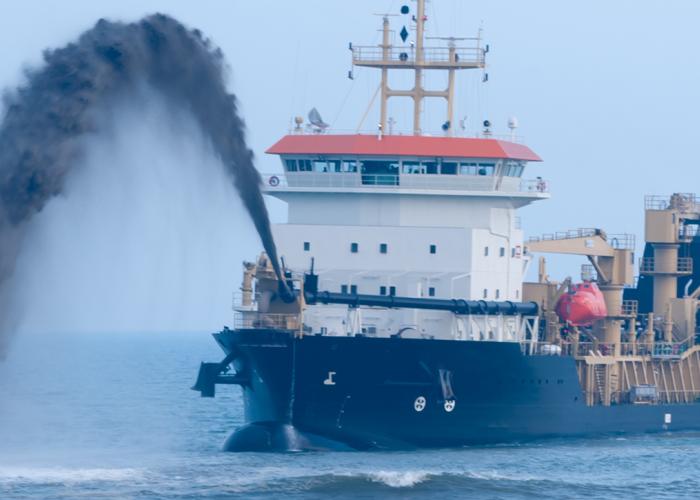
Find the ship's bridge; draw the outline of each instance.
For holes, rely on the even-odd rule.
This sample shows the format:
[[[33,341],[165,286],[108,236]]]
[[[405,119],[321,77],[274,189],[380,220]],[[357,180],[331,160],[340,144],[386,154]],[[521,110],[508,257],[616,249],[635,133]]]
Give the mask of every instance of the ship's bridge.
[[[522,205],[549,196],[547,183],[542,178],[530,179],[522,178],[528,163],[542,161],[528,146],[494,138],[469,138],[391,135],[387,136],[367,135],[293,134],[284,137],[270,148],[267,153],[280,155],[283,164],[284,174],[264,174],[265,190],[272,194],[284,197],[284,193],[310,193],[317,192],[421,194],[521,198]]]

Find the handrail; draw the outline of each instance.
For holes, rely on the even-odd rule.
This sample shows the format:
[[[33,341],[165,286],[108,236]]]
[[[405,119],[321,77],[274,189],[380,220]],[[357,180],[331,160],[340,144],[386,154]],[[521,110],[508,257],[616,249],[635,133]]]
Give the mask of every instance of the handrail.
[[[527,241],[534,242],[559,240],[579,238],[587,238],[597,236],[602,237],[612,248],[622,250],[633,250],[635,247],[635,235],[623,233],[617,234],[609,234],[597,228],[578,228],[576,229],[543,234],[542,236],[531,236]]]
[[[644,257],[640,259],[640,273],[666,273],[670,274],[681,273],[693,273],[693,259],[690,257],[678,257],[675,269],[671,268],[662,269],[662,265],[657,267],[656,262],[654,257]]]
[[[700,202],[697,195],[693,193],[676,193],[670,196],[658,195],[649,195],[645,196],[644,202],[646,210],[668,210],[675,209],[684,212],[700,212]]]
[[[270,328],[275,329],[296,330],[300,330],[300,315],[296,314],[271,314],[254,311],[244,311],[234,315],[234,328],[239,329],[265,329]]]
[[[636,317],[638,313],[638,300],[623,300],[621,306],[621,311],[622,315],[627,316],[631,316]]]
[[[598,357],[611,356],[648,356],[659,359],[679,359],[692,345],[692,337],[685,340],[668,342],[662,341],[656,341],[650,344],[640,340],[636,342],[622,342],[618,344],[618,348],[616,352],[614,343],[594,342],[579,342],[563,341],[556,343],[541,341],[535,342],[527,341],[522,343],[527,345],[526,353],[531,354],[573,356],[577,357],[588,356]]]
[[[421,129],[420,137],[434,137],[438,138],[449,137],[455,139],[487,139],[511,142],[512,143],[524,144],[525,140],[525,136],[508,133],[498,134],[491,131],[485,133],[484,131],[472,132],[454,130],[454,135],[449,135],[442,129],[432,129]],[[346,129],[331,127],[322,130],[308,124],[304,127],[289,127],[287,132],[291,135],[306,135],[313,136],[322,135],[324,136],[343,135],[372,136],[378,138],[378,129]],[[414,129],[393,127],[387,130],[383,136],[415,136]]]
[[[295,188],[337,187],[342,188],[385,188],[389,187],[397,189],[436,189],[443,190],[508,192],[525,193],[549,193],[549,187],[545,180],[539,179],[524,179],[517,177],[506,177],[470,175],[430,174],[368,174],[356,172],[288,172],[286,173],[262,174],[263,185],[266,190],[273,192],[278,189]]]
[[[478,47],[468,47],[461,46],[452,48],[446,47],[423,47],[421,63],[426,65],[445,64],[468,67],[484,65],[485,61],[484,50]],[[386,48],[378,46],[358,46],[352,45],[352,63],[361,65],[367,63],[389,63],[393,65],[403,65],[410,66],[417,63],[416,50],[397,47]]]

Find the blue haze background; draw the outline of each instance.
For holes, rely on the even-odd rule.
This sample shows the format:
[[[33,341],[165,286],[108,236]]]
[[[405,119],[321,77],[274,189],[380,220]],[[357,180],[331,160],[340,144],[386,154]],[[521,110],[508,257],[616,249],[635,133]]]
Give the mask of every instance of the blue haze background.
[[[700,32],[696,28],[700,5],[692,1],[541,2],[432,0],[428,6],[428,35],[473,35],[481,25],[492,50],[488,57],[489,83],[480,83],[481,73],[459,73],[456,117],[466,116],[470,133],[487,117],[498,132],[505,133],[508,116],[518,116],[525,142],[545,159],[525,174],[549,179],[554,197],[521,211],[527,235],[579,227],[599,226],[610,232],[633,232],[643,239],[643,194],[693,190],[698,177],[693,150],[697,137]],[[252,257],[260,246],[249,222],[240,212],[239,202],[226,199],[232,192],[218,172],[197,180],[200,163],[215,163],[201,141],[171,140],[184,133],[145,125],[134,115],[128,125],[103,141],[135,145],[120,151],[119,168],[135,171],[101,184],[99,173],[83,183],[82,195],[65,198],[65,216],[53,214],[50,205],[31,236],[40,240],[20,268],[22,330],[87,330],[187,330],[217,327],[229,317],[230,290],[237,286],[241,261]],[[188,25],[200,28],[222,48],[231,68],[230,88],[238,95],[248,128],[248,140],[263,173],[279,169],[278,160],[263,152],[286,132],[294,115],[304,115],[314,105],[334,128],[355,130],[378,83],[378,72],[358,68],[354,82],[345,78],[351,62],[347,42],[374,44],[379,42],[380,12],[398,12],[400,1],[254,1],[138,1],[102,2],[29,1],[0,3],[0,87],[11,87],[22,81],[22,67],[39,64],[42,49],[66,44],[102,16],[129,21],[156,11],[170,13]],[[393,99],[389,110],[401,129],[410,127],[410,100]],[[435,130],[443,120],[443,102],[435,100],[425,108],[425,128]],[[554,276],[577,275],[579,259],[560,259],[552,269]],[[270,199],[273,220],[285,220],[284,204]],[[201,192],[219,191],[200,203],[190,184],[195,178]],[[162,175],[142,180],[153,162],[162,164]],[[91,205],[84,197],[108,197],[118,189],[130,194],[127,202],[120,193]],[[364,124],[367,130],[377,122],[376,106]],[[190,168],[181,166],[183,150],[189,148]],[[104,154],[104,147],[90,143],[91,155]],[[441,86],[441,79],[432,77],[427,84]],[[131,193],[130,185],[145,185]],[[141,125],[143,133],[129,133]],[[398,88],[405,78],[391,83]]]
[[[12,285],[19,331],[7,361],[0,364],[0,498],[144,497],[319,496],[351,492],[364,496],[449,493],[494,498],[539,498],[632,496],[663,498],[695,497],[698,485],[698,435],[642,437],[435,452],[376,454],[231,455],[217,452],[226,434],[243,420],[239,392],[225,389],[216,400],[200,400],[189,388],[200,360],[220,357],[207,333],[230,321],[230,296],[239,285],[241,260],[254,258],[261,245],[237,198],[202,136],[189,120],[147,93],[102,112],[103,133],[85,140],[87,156],[69,180],[66,195],[52,201],[32,224]],[[700,68],[698,61],[700,4],[693,1],[538,2],[433,0],[428,7],[428,35],[473,35],[483,23],[485,40],[490,44],[488,84],[480,84],[481,74],[460,73],[456,117],[467,115],[470,133],[487,117],[504,134],[508,116],[518,116],[526,143],[545,159],[526,174],[549,179],[554,197],[522,210],[523,226],[529,235],[577,227],[600,226],[610,232],[632,232],[643,238],[643,194],[697,190],[696,146]],[[288,129],[291,119],[316,106],[335,129],[355,129],[379,81],[376,71],[357,69],[354,82],[345,78],[351,62],[346,43],[377,44],[380,19],[370,13],[398,12],[400,1],[123,1],[118,2],[1,0],[0,5],[0,88],[11,88],[22,82],[22,67],[39,64],[42,49],[66,44],[101,17],[130,21],[159,10],[201,30],[223,49],[231,68],[230,89],[237,94],[261,172],[279,170],[278,160],[263,153]],[[395,100],[389,107],[400,129],[410,126],[410,101]],[[424,122],[429,130],[442,124],[442,101],[426,106]],[[578,259],[558,259],[551,272],[560,277],[578,272]],[[269,200],[273,220],[286,218],[283,204]],[[376,107],[367,119],[365,129],[377,121]]]

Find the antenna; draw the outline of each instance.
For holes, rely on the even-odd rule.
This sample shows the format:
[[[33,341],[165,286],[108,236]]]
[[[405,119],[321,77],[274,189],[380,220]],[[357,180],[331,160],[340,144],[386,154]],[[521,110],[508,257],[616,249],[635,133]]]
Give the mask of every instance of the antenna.
[[[484,126],[483,135],[486,139],[487,138],[491,136],[491,132],[490,127],[491,127],[491,123],[488,119],[483,121],[483,128]]]
[[[518,120],[515,116],[511,116],[508,120],[508,127],[510,130],[511,134],[510,136],[511,142],[515,142],[516,135],[516,129],[518,128],[519,124],[518,125]]]

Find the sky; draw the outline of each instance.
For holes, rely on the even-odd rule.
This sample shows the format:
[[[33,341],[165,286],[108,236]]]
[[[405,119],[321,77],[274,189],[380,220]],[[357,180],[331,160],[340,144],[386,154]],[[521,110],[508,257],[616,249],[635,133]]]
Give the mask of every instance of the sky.
[[[643,195],[695,191],[700,179],[693,150],[698,138],[700,67],[698,54],[700,3],[690,0],[648,1],[549,1],[491,0],[487,2],[433,0],[428,3],[427,36],[473,36],[481,27],[490,51],[487,58],[489,81],[483,84],[481,72],[458,74],[456,117],[467,117],[467,132],[474,132],[485,118],[493,122],[495,133],[505,134],[508,117],[517,116],[524,141],[545,160],[529,167],[528,177],[541,176],[549,181],[552,197],[520,211],[526,236],[582,227],[601,227],[609,233],[635,233],[639,244],[643,239]],[[218,0],[187,1],[123,0],[117,2],[78,0],[0,0],[0,88],[11,88],[21,82],[23,68],[39,64],[44,48],[63,46],[102,17],[129,22],[157,10],[174,16],[188,26],[199,28],[222,49],[230,66],[230,89],[238,96],[248,131],[248,140],[262,172],[279,170],[279,161],[263,152],[286,132],[294,115],[305,115],[314,105],[334,129],[355,130],[379,81],[376,71],[356,68],[354,81],[346,77],[351,66],[348,44],[377,44],[382,12],[397,13],[405,2],[385,0],[324,1]],[[241,258],[249,258],[258,241],[244,221],[240,234],[224,244],[234,246],[216,291],[235,288]],[[404,130],[410,126],[410,101],[394,100],[388,112]],[[423,120],[427,129],[437,129],[444,119],[440,102],[427,105]],[[271,200],[269,205],[274,221],[285,220],[284,204]],[[575,275],[579,269],[560,265],[555,272]],[[376,105],[366,120],[366,128],[377,122]],[[212,229],[226,227],[225,214]],[[426,83],[441,87],[441,79],[432,78]]]

